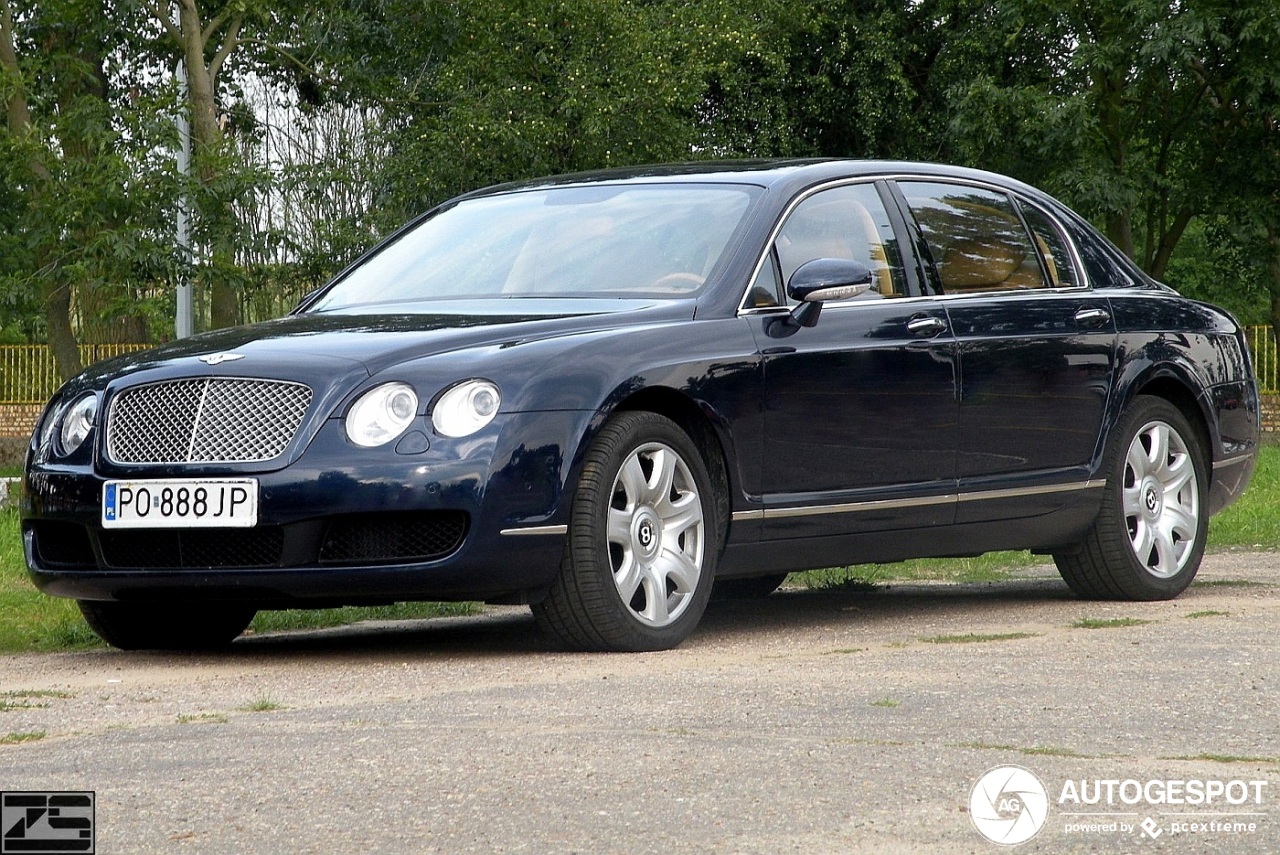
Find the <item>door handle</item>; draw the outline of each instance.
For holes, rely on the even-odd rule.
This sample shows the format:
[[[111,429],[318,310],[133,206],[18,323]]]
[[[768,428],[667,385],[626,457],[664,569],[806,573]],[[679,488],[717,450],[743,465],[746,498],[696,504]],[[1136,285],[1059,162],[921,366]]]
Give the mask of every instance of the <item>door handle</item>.
[[[911,334],[920,337],[930,337],[938,335],[947,328],[946,322],[939,318],[931,316],[921,316],[913,318],[907,322],[906,327]]]
[[[1098,308],[1088,307],[1081,309],[1075,313],[1074,319],[1080,326],[1096,327],[1100,327],[1109,321],[1111,316],[1106,310]]]

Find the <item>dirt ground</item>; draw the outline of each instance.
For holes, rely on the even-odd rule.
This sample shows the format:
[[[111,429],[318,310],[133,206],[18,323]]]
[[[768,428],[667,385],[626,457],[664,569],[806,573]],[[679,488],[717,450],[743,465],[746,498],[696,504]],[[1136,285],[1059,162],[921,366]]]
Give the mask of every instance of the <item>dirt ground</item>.
[[[567,654],[551,648],[524,609],[498,608],[480,616],[244,637],[223,655],[157,655],[113,651],[0,657],[0,743],[0,790],[94,792],[98,852],[515,852],[558,853],[996,852],[1005,849],[980,834],[1040,827],[1019,852],[1280,852],[1280,670],[1275,639],[1280,620],[1279,554],[1222,552],[1208,557],[1197,584],[1176,601],[1148,605],[1076,601],[1048,566],[1003,583],[897,585],[871,593],[784,590],[764,600],[714,605],[697,634],[676,651],[641,655]],[[1022,766],[1044,787],[1039,808],[1033,791],[973,790],[989,769]]]

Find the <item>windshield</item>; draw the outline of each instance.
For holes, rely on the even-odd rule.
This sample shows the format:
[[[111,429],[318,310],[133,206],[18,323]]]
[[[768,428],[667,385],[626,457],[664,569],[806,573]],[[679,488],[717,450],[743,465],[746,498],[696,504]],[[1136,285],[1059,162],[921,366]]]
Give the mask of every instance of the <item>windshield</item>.
[[[734,185],[679,184],[630,184],[546,189],[465,200],[426,219],[356,267],[311,307],[311,311],[342,309],[363,304],[486,297],[582,297],[653,298],[687,296],[698,292],[716,265],[759,188]]]

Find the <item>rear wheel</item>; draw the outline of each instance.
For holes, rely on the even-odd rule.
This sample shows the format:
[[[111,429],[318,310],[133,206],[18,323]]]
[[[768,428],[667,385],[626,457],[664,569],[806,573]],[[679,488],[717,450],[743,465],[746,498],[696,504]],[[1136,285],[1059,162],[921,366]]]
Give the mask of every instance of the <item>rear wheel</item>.
[[[1117,427],[1107,453],[1110,462],[1101,513],[1077,550],[1053,556],[1066,583],[1080,596],[1093,599],[1154,600],[1174,598],[1188,586],[1198,570],[1207,537],[1207,460],[1199,435],[1181,411],[1164,399],[1140,395]]]
[[[642,651],[674,648],[691,633],[704,612],[713,581],[721,529],[711,483],[697,447],[673,421],[652,412],[623,412],[607,423],[590,447],[574,499],[561,572],[546,598],[532,607],[539,624],[554,637],[572,648],[605,651]]]
[[[253,607],[230,604],[158,603],[131,603],[88,601],[78,601],[79,608],[90,627],[108,644],[124,650],[205,650],[226,647],[247,628],[256,613]]]

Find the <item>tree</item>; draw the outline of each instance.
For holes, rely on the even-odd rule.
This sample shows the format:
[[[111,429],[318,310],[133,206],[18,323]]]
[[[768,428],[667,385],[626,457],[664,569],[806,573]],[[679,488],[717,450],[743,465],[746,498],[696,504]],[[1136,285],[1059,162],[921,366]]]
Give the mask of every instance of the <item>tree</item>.
[[[97,4],[82,0],[48,0],[37,5],[24,5],[15,0],[0,0],[0,90],[6,105],[6,130],[0,137],[6,191],[16,204],[5,240],[9,252],[0,261],[0,291],[13,295],[27,293],[37,295],[44,331],[63,377],[79,371],[80,361],[72,318],[73,302],[93,303],[94,295],[109,283],[137,283],[165,265],[142,260],[156,250],[147,236],[165,203],[163,183],[141,165],[148,161],[147,119],[118,119],[119,107],[129,96],[112,87],[108,70],[114,23],[106,20]],[[124,319],[134,314],[137,302],[117,301],[112,315]],[[95,318],[96,329],[106,332],[109,320]]]

